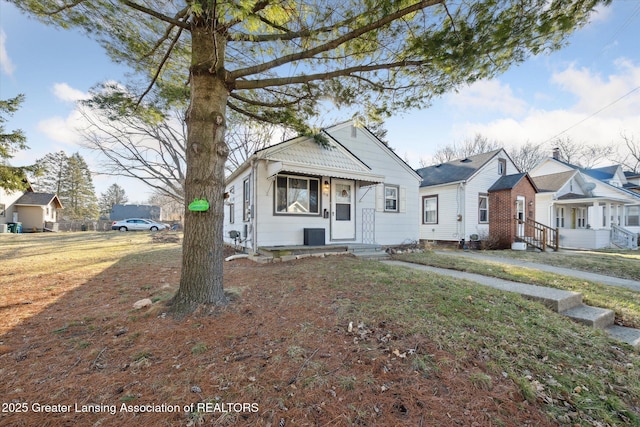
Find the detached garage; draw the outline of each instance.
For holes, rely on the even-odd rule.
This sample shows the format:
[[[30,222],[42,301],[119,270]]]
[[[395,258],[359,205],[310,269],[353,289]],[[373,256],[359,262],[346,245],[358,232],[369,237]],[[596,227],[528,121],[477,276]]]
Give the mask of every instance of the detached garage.
[[[48,193],[27,192],[18,199],[14,204],[14,221],[22,223],[22,232],[42,231],[46,228],[50,229],[54,227],[46,227],[48,222],[50,226],[57,221],[57,209],[62,209],[63,207],[57,195]],[[15,218],[17,212],[17,221]]]

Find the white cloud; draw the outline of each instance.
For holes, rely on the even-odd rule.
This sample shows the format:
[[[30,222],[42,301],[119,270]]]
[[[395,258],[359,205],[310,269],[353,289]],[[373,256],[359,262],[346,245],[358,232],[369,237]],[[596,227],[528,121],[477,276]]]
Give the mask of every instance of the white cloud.
[[[512,115],[518,115],[524,113],[527,107],[527,103],[523,100],[516,97],[508,84],[503,84],[497,79],[479,81],[455,94],[449,95],[448,100],[449,104],[459,109],[467,109],[480,110],[488,112],[497,112]]]
[[[43,120],[38,123],[38,130],[44,133],[48,137],[53,140],[70,146],[79,144],[81,139],[77,130],[84,122],[80,113],[74,110],[65,118],[58,116],[53,117]]]
[[[0,65],[2,72],[10,76],[12,75],[16,68],[8,54],[6,48],[6,35],[4,31],[0,28]]]
[[[53,92],[56,97],[61,100],[65,101],[74,102],[85,99],[89,98],[88,94],[77,89],[73,88],[66,83],[55,83],[53,87]]]
[[[594,73],[586,68],[576,69],[573,65],[562,71],[552,75],[551,82],[556,85],[564,92],[570,93],[577,97],[578,101],[571,109],[576,112],[588,115],[596,113],[600,116],[617,117],[625,117],[632,115],[637,117],[640,100],[640,92],[631,92],[640,86],[640,66],[625,58],[621,58],[614,62],[615,74],[611,74],[605,77]]]

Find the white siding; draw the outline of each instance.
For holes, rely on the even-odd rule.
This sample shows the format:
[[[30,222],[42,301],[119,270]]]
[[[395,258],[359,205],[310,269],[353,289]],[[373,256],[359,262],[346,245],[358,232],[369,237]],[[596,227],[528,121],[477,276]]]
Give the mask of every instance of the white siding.
[[[463,234],[463,226],[462,222],[457,220],[457,214],[462,215],[464,208],[464,198],[460,189],[457,184],[442,186],[420,188],[420,208],[421,212],[420,223],[420,239],[426,240],[457,241],[461,239]],[[423,224],[422,211],[422,201],[424,196],[433,196],[438,195],[438,220],[437,224]]]
[[[479,223],[479,211],[478,206],[480,194],[486,194],[488,190],[500,177],[498,166],[500,159],[506,160],[506,168],[505,175],[520,173],[505,153],[501,151],[484,165],[464,183],[460,183],[420,188],[419,192],[420,198],[420,239],[430,240],[457,241],[464,239],[469,241],[471,235],[476,234],[480,237],[488,235],[489,223]],[[422,202],[423,196],[433,195],[438,194],[438,224],[422,224]],[[489,219],[493,207],[489,205]],[[459,221],[457,215],[462,215]]]
[[[547,158],[529,172],[529,175],[533,177],[548,175],[565,172],[574,170],[575,169],[551,158]]]
[[[400,244],[407,241],[415,241],[419,239],[419,227],[421,211],[418,192],[419,184],[419,177],[400,159],[378,140],[370,135],[367,130],[360,128],[355,128],[355,137],[353,137],[351,124],[343,124],[329,129],[328,133],[356,156],[370,168],[373,174],[383,175],[385,184],[398,186],[400,190],[400,212],[393,212],[375,211],[375,243],[386,245]],[[362,217],[363,209],[376,209],[376,193],[375,188],[363,187],[358,190],[356,198],[356,229],[357,241],[362,241]]]

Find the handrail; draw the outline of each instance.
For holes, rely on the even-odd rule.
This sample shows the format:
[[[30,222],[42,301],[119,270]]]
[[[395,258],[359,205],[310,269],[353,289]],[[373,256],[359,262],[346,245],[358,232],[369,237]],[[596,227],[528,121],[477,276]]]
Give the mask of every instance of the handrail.
[[[525,242],[529,245],[545,251],[547,247],[551,247],[554,251],[558,251],[559,247],[559,233],[558,228],[553,228],[546,225],[530,219],[521,220],[517,218],[514,218],[516,227],[515,240]],[[522,230],[523,230],[522,234],[518,233],[521,224],[523,225]]]
[[[630,231],[624,228],[617,225],[611,225],[610,238],[611,243],[621,248],[636,250],[638,249],[638,234]]]

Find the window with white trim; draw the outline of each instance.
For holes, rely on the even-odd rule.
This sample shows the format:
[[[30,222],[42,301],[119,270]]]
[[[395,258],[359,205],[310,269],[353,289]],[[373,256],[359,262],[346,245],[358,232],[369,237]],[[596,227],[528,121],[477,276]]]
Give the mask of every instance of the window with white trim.
[[[626,217],[626,226],[640,226],[640,206],[629,206],[625,208],[627,209]]]
[[[564,211],[564,207],[556,207],[556,219],[555,223],[557,228],[564,228],[565,222]]]
[[[385,205],[384,211],[388,212],[399,212],[399,187],[395,186],[385,185],[384,193],[385,201],[384,199]]]
[[[243,221],[248,222],[250,219],[251,214],[250,209],[250,181],[247,177],[243,182]]]
[[[432,196],[423,196],[423,224],[438,224],[438,198],[437,194]]]
[[[579,228],[586,228],[587,222],[586,223],[587,217],[587,208],[585,207],[578,207],[576,210],[576,227]]]
[[[478,215],[478,223],[489,223],[489,198],[487,194],[479,194]]]
[[[506,175],[506,168],[507,164],[506,163],[506,159],[498,159],[498,174],[502,176]]]
[[[319,194],[320,182],[318,178],[314,178],[299,176],[293,176],[279,175],[276,177],[275,208],[275,214],[317,215],[320,213],[319,198]]]

